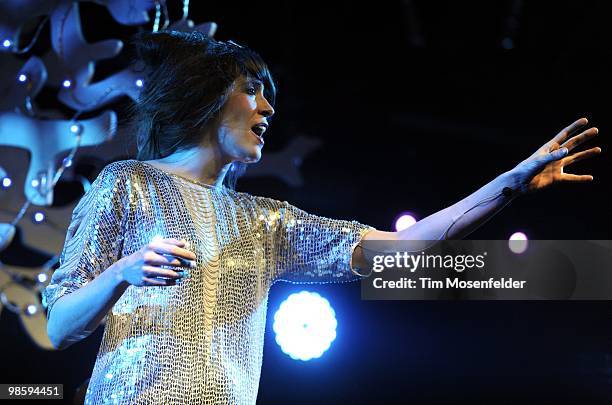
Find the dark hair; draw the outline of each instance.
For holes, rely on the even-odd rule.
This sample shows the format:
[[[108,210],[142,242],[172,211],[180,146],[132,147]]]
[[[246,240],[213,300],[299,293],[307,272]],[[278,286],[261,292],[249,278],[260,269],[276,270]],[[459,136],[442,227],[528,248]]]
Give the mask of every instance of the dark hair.
[[[148,32],[137,34],[133,39],[136,52],[136,65],[144,63],[144,84],[139,99],[130,109],[131,121],[136,130],[138,154],[136,159],[147,160],[163,158],[179,150],[195,146],[200,142],[203,131],[218,120],[221,109],[227,100],[233,82],[242,75],[258,79],[264,83],[264,95],[271,105],[275,104],[276,87],[265,61],[255,52],[233,42],[217,41],[197,31],[191,33],[169,31],[152,33]],[[234,190],[237,179],[246,171],[246,163],[234,162],[224,179],[224,185]]]

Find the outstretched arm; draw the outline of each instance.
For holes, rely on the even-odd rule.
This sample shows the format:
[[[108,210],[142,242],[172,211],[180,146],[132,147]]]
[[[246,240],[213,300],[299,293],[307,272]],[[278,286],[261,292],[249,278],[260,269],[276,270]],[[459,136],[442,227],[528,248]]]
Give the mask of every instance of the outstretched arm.
[[[363,240],[423,240],[460,239],[466,236],[482,225],[517,196],[537,191],[558,183],[567,182],[589,182],[593,180],[592,175],[579,175],[564,173],[564,168],[578,161],[598,155],[602,150],[598,146],[584,151],[568,154],[575,148],[598,134],[598,129],[594,127],[582,131],[577,135],[570,137],[570,135],[584,129],[588,122],[587,118],[581,118],[560,132],[528,158],[511,170],[500,175],[473,193],[456,203],[419,221],[410,227],[398,232],[386,232],[375,230],[365,235]],[[357,247],[353,254],[353,263],[358,267],[367,267],[361,248]],[[506,194],[502,191],[507,187]]]

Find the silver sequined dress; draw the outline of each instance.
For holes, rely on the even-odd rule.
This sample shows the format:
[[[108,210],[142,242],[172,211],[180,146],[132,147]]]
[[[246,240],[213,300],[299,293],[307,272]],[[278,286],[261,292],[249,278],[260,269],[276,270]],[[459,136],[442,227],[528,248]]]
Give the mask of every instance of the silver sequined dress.
[[[226,188],[202,185],[136,160],[123,160],[107,165],[74,210],[58,268],[42,296],[49,312],[57,299],[82,287],[119,259],[140,249],[155,237],[186,239],[197,256],[197,268],[191,269],[191,276],[174,286],[129,287],[108,313],[103,338],[86,395],[86,404],[255,404],[257,396],[262,360],[268,293],[273,283],[279,280],[310,283],[354,281],[359,278],[350,271],[350,260],[353,249],[366,232],[374,228],[352,221],[336,220],[309,214],[285,202],[234,191]]]

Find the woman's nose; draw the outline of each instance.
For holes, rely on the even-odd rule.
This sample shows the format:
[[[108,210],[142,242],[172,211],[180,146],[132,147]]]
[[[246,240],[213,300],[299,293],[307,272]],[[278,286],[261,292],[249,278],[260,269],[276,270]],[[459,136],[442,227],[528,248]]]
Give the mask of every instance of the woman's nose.
[[[260,114],[265,117],[270,117],[274,115],[275,111],[271,104],[264,98],[262,107],[260,109]]]

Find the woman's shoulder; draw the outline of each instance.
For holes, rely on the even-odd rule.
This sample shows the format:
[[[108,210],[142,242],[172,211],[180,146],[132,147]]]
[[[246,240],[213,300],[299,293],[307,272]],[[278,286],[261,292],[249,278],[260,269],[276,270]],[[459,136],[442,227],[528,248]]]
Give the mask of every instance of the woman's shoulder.
[[[111,193],[126,194],[131,194],[133,184],[137,183],[142,184],[146,177],[143,170],[138,161],[130,159],[128,160],[119,160],[111,162],[105,165],[99,173],[93,183],[90,190],[102,191]]]
[[[133,182],[138,181],[152,181],[157,184],[163,178],[167,180],[171,177],[163,172],[160,168],[155,167],[148,163],[133,159],[127,159],[114,161],[106,165],[102,170],[97,178],[104,178],[113,182],[129,181]],[[239,191],[224,186],[218,189],[222,196],[224,194],[240,205],[264,207],[277,207],[284,206],[287,202],[264,196],[257,195],[249,192]]]
[[[265,196],[258,195],[247,192],[242,192],[231,190],[228,192],[230,192],[236,202],[246,208],[250,208],[258,212],[263,211],[277,211],[286,207],[289,206],[288,202]]]
[[[137,171],[141,169],[141,162],[137,160],[131,159],[124,160],[119,160],[113,161],[107,164],[102,170],[100,174],[119,175],[123,175],[130,174]]]
[[[121,182],[141,182],[148,178],[146,165],[140,161],[133,159],[128,159],[124,160],[118,160],[108,163],[100,172],[97,178],[106,183]]]

